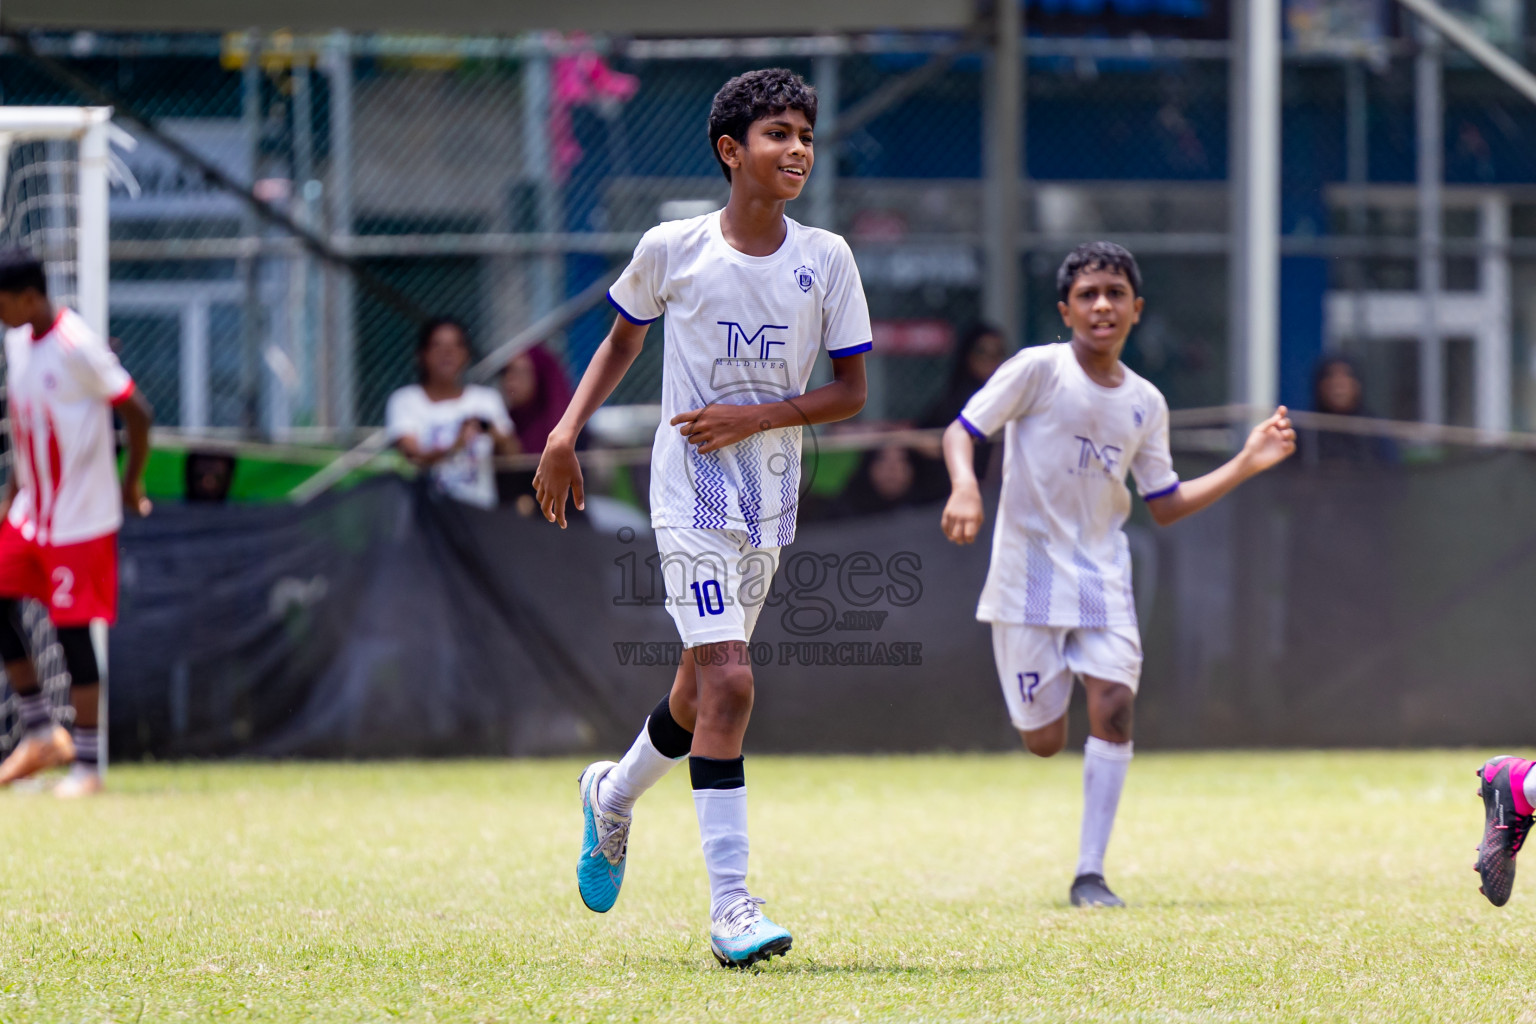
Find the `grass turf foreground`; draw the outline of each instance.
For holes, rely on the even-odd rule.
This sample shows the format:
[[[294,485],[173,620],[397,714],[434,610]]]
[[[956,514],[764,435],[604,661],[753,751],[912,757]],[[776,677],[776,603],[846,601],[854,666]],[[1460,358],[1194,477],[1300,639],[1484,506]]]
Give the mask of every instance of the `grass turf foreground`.
[[[1470,867],[1482,820],[1473,772],[1483,753],[1140,755],[1134,763],[1109,861],[1109,876],[1129,911],[1077,911],[1066,905],[1080,811],[1080,760],[995,756],[894,758],[749,758],[754,888],[796,939],[790,956],[748,973],[719,970],[707,952],[706,889],[685,770],[668,777],[639,807],[626,888],[613,912],[599,917],[580,906],[572,869],[580,833],[575,762],[114,767],[108,797],[67,805],[37,793],[4,793],[6,908],[0,912],[0,1020],[77,1021],[255,1020],[572,1021],[1074,1020],[1181,1021],[1536,1020],[1529,997],[1536,932],[1536,869],[1503,911],[1485,904]]]

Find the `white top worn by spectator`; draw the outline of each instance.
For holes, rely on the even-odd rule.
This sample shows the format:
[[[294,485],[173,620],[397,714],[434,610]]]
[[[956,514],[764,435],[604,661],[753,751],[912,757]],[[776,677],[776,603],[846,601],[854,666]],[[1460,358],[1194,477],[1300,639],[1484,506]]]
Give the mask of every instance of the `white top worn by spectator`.
[[[465,385],[459,398],[432,401],[420,385],[410,385],[394,392],[387,403],[386,426],[392,443],[411,436],[424,452],[448,451],[457,443],[468,420],[484,420],[501,433],[509,434],[513,428],[504,403],[497,391],[482,386]],[[488,433],[479,433],[463,449],[433,465],[429,471],[444,492],[459,501],[483,508],[495,507],[497,499],[494,471],[494,440]]]
[[[5,336],[6,382],[17,488],[8,519],[27,540],[43,545],[70,545],[114,533],[121,527],[123,512],[109,406],[129,400],[135,384],[109,347],[73,310],[61,308],[50,331],[35,339],[31,323],[8,331]]]
[[[852,253],[841,236],[785,218],[786,236],[776,253],[760,257],[747,255],[725,241],[718,213],[660,224],[644,234],[628,267],[609,291],[610,301],[629,322],[642,325],[665,315],[662,415],[653,446],[651,481],[652,525],[662,527],[746,531],[753,547],[786,545],[793,542],[800,480],[801,427],[764,430],[728,448],[702,455],[669,423],[673,416],[713,404],[748,405],[780,401],[802,396],[822,345],[834,359],[870,350],[872,334],[867,303]]]
[[[1124,383],[1111,389],[1091,381],[1067,342],[1026,348],[1007,360],[966,404],[959,420],[978,439],[1005,428],[1004,485],[996,520],[989,572],[976,614],[980,621],[1063,627],[1098,628],[1136,624],[1128,543],[1122,528],[1130,512],[1131,497],[1124,479],[1129,468],[1144,499],[1151,500],[1173,492],[1179,485],[1170,454],[1167,403],[1155,386],[1126,367]]]

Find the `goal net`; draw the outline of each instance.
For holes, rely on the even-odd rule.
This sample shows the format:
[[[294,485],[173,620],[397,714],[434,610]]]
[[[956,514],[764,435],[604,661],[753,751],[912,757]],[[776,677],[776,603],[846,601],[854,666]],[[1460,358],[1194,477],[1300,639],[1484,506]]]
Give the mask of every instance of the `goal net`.
[[[111,108],[96,107],[0,107],[0,247],[23,246],[44,262],[51,301],[74,308],[102,337],[108,336],[108,175]],[[72,714],[68,701],[69,682],[61,651],[43,606],[26,600],[21,615],[40,680],[58,720],[67,723]],[[22,735],[14,694],[7,684],[0,706],[0,756],[9,752]],[[8,480],[13,460],[7,403],[0,397],[0,465]],[[97,642],[105,682],[105,644]],[[96,627],[92,636],[103,637],[103,631]]]

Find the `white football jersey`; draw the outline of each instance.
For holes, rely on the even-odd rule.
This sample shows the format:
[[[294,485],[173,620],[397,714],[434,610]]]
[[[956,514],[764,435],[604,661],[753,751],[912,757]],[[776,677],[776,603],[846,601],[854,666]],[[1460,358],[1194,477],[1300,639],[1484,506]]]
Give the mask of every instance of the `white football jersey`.
[[[869,351],[872,337],[867,303],[851,252],[841,236],[786,219],[787,236],[777,252],[761,258],[743,254],[724,240],[719,213],[661,224],[644,234],[628,267],[608,293],[611,302],[631,323],[649,323],[665,314],[662,417],[652,449],[651,520],[655,527],[744,530],[753,547],[784,546],[794,539],[801,472],[801,427],[795,426],[760,432],[728,448],[702,455],[669,422],[676,415],[717,403],[741,405],[773,403],[803,395],[821,346],[834,358]]]
[[[1152,384],[1125,367],[1122,385],[1110,389],[1091,381],[1066,342],[1023,349],[1005,362],[965,406],[959,419],[977,438],[1005,430],[1004,475],[987,580],[976,613],[980,621],[1068,627],[1099,628],[1136,624],[1128,543],[1121,528],[1129,514],[1131,497],[1124,479],[1129,468],[1145,500],[1170,494],[1180,484],[1170,457],[1167,402]]]
[[[123,519],[110,407],[129,399],[135,384],[104,341],[74,311],[61,308],[50,331],[36,339],[30,324],[5,332],[7,402],[17,492],[8,517],[25,539],[44,545],[62,546],[90,540],[118,531]]]
[[[392,392],[386,407],[386,429],[392,443],[409,435],[427,453],[451,448],[460,435],[465,421],[476,418],[490,422],[499,432],[511,434],[513,426],[504,401],[495,390],[479,385],[466,385],[458,399],[433,402],[420,385],[411,385]],[[497,502],[494,462],[494,439],[482,433],[466,448],[434,465],[430,472],[444,491],[457,500],[483,508],[493,508]]]

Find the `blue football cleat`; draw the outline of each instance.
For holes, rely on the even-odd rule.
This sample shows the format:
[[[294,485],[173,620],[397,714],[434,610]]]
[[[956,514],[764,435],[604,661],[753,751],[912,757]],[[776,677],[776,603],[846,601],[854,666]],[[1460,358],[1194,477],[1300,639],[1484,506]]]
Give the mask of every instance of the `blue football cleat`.
[[[786,930],[765,917],[759,907],[765,901],[742,893],[741,897],[726,906],[721,915],[712,920],[710,950],[723,968],[745,968],[776,955],[785,955],[792,947],[792,937]]]
[[[616,766],[615,762],[599,761],[588,766],[579,777],[584,823],[583,839],[577,869],[578,888],[583,902],[590,910],[601,913],[610,910],[617,900],[624,877],[628,838],[632,817],[603,811],[597,804],[596,787],[601,778]]]

